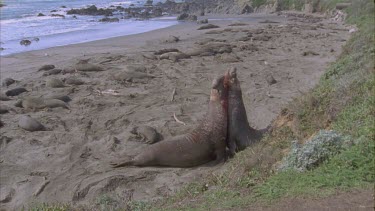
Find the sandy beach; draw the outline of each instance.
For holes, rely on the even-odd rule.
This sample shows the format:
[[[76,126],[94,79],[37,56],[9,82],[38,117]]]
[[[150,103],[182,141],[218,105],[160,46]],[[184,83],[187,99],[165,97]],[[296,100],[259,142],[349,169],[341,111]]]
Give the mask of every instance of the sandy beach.
[[[130,167],[114,169],[109,166],[110,161],[136,155],[149,145],[131,132],[135,126],[150,126],[156,129],[165,139],[188,132],[195,127],[206,111],[212,79],[231,67],[237,67],[248,117],[251,126],[257,129],[267,128],[278,115],[283,107],[294,98],[314,87],[326,68],[341,53],[341,47],[349,37],[349,27],[318,16],[306,16],[300,13],[283,13],[278,15],[274,14],[230,15],[207,16],[209,23],[220,27],[215,29],[197,30],[201,25],[194,22],[186,22],[166,28],[140,34],[23,53],[1,57],[1,79],[12,78],[18,82],[0,89],[2,93],[17,87],[24,87],[27,91],[6,101],[1,101],[1,108],[9,111],[0,117],[4,125],[0,129],[1,209],[15,210],[42,202],[58,202],[94,206],[97,199],[104,195],[119,199],[125,203],[130,200],[156,200],[172,194],[185,184],[195,181],[220,169],[223,164],[213,166],[209,164],[193,168],[164,168],[148,167],[144,168]],[[16,102],[31,96],[45,98],[58,95],[67,95],[71,99],[67,108],[30,109],[15,107]],[[46,131],[28,132],[17,126],[22,115],[29,115],[39,121],[46,127]],[[101,67],[103,71],[77,71],[77,63],[86,63]],[[42,65],[53,65],[62,71],[55,75],[48,75],[46,71],[37,71]],[[55,78],[65,81],[64,86],[59,88],[48,87],[45,81]],[[81,85],[66,84],[67,79],[80,79]],[[178,53],[161,54],[163,49],[177,49]],[[173,114],[186,125],[175,122]],[[180,41],[174,42],[170,36],[178,37]]]

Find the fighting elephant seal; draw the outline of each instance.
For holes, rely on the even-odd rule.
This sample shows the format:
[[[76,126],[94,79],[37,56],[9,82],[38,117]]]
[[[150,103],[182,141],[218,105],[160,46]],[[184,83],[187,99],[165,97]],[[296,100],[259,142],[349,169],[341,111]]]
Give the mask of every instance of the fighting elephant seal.
[[[227,117],[227,100],[228,88],[224,77],[214,79],[211,89],[210,99],[206,115],[202,122],[190,133],[172,138],[152,145],[145,149],[145,151],[136,156],[132,159],[127,160],[123,162],[110,164],[115,168],[125,166],[159,166],[182,167],[191,167],[203,164],[214,160],[218,162],[222,161],[225,157],[226,147]]]
[[[261,139],[263,132],[256,130],[249,126],[245,107],[243,102],[242,93],[239,80],[238,81],[237,75],[236,68],[231,68],[229,71],[229,80],[228,103],[228,132],[227,145],[229,149],[229,153],[233,156],[235,152],[243,150],[248,146],[249,146]]]

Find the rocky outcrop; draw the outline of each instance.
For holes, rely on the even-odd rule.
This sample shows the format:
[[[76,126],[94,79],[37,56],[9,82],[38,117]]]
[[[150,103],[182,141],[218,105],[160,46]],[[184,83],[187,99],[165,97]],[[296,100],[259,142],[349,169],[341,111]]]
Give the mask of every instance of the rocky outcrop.
[[[72,9],[67,11],[67,14],[70,15],[76,14],[77,15],[90,15],[97,16],[97,15],[112,16],[113,14],[114,9],[105,9],[101,8],[99,9],[94,5],[91,6],[86,8],[76,9]]]

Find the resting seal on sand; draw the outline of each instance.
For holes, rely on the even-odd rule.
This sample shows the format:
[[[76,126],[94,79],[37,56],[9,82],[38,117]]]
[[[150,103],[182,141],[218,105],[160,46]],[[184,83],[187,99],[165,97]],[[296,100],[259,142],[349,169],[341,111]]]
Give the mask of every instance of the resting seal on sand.
[[[201,123],[190,133],[172,138],[152,145],[145,149],[145,151],[136,156],[132,159],[117,163],[112,163],[112,167],[133,166],[159,166],[182,167],[191,167],[203,164],[213,160],[219,162],[225,158],[226,142],[225,143],[227,128],[227,95],[228,89],[225,79],[229,76],[217,78],[213,81],[208,109],[205,117]]]
[[[239,81],[237,77],[236,68],[232,68],[229,72],[230,79],[229,80],[228,105],[228,134],[227,145],[229,149],[230,154],[233,155],[236,151],[240,151],[251,145],[259,140],[262,136],[262,132],[254,129],[250,127],[248,121],[245,107],[243,102],[242,93]]]
[[[32,132],[37,131],[43,131],[47,129],[41,124],[41,123],[27,115],[28,116],[22,116],[20,117],[18,125],[25,130]]]

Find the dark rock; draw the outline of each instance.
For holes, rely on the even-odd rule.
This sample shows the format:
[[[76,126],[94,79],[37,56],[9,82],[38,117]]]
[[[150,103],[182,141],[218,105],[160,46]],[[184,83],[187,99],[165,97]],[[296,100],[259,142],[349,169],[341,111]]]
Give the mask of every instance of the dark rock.
[[[39,17],[46,16],[42,13],[38,13],[37,17],[38,16]]]
[[[58,17],[65,18],[65,16],[60,14],[51,14],[51,17]]]
[[[147,0],[145,4],[143,5],[147,7],[149,6],[152,6],[153,4],[153,0]]]
[[[31,43],[31,41],[27,39],[22,40],[20,41],[20,45],[29,46]]]
[[[197,16],[196,15],[192,15],[185,13],[181,14],[177,17],[177,20],[182,20],[195,21],[197,20]]]
[[[245,14],[254,12],[254,9],[247,4],[243,7],[243,8],[241,12],[241,14]]]
[[[206,24],[208,25],[204,25],[198,28],[197,30],[203,30],[215,28],[221,28],[219,26],[211,24]]]
[[[7,87],[16,82],[14,79],[10,78],[5,78],[2,82],[2,86]]]
[[[39,71],[43,71],[50,70],[55,68],[55,65],[44,65],[37,70]]]
[[[46,129],[40,122],[29,116],[21,116],[18,123],[19,127],[23,128],[23,129],[31,132],[38,131],[42,131]]]
[[[57,12],[57,10],[52,10],[49,12],[54,13],[52,12]]]
[[[72,9],[67,11],[67,14],[70,15],[76,14],[77,15],[91,15],[96,16],[100,15],[107,16],[112,16],[114,10],[112,9],[105,9],[101,8],[99,9],[94,5],[91,6],[86,8],[76,9]]]
[[[197,21],[198,24],[207,24],[208,23],[208,19],[205,19]]]
[[[276,83],[277,83],[277,82],[271,74],[270,74],[266,76],[266,80],[268,84],[268,85],[272,85]]]
[[[6,4],[0,3],[0,8],[6,6]]]
[[[26,92],[28,91],[24,88],[22,87],[18,87],[20,88],[15,88],[7,91],[5,94],[8,96],[16,96],[24,92]]]
[[[36,37],[32,39],[35,41],[38,42],[40,41],[40,38]]]
[[[100,18],[99,22],[119,22],[119,19],[117,18],[112,18],[106,17],[101,19]]]

